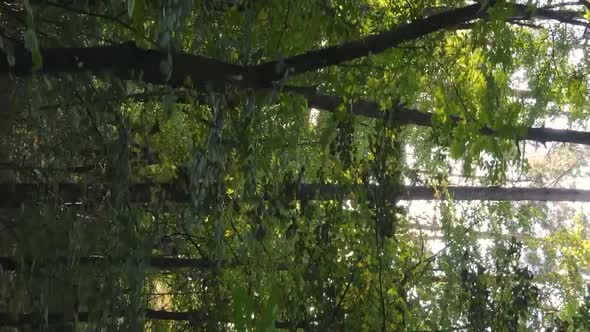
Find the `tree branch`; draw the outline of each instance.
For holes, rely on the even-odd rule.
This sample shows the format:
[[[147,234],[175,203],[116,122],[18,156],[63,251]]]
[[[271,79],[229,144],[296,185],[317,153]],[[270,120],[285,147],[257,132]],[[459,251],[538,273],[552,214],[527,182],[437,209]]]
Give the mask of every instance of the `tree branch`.
[[[590,132],[577,131],[571,130],[562,130],[542,127],[540,128],[530,128],[523,130],[524,134],[519,134],[520,128],[514,128],[513,133],[509,134],[501,133],[491,128],[484,127],[479,129],[482,135],[499,137],[510,139],[535,141],[543,143],[548,142],[552,142],[573,143],[585,145],[590,145]],[[432,114],[398,104],[395,108],[388,111],[393,113],[393,117],[398,124],[403,125],[413,125],[431,127],[433,118]],[[340,97],[317,94],[302,89],[298,89],[293,92],[305,96],[309,107],[334,112],[345,101]],[[365,100],[361,99],[351,104],[349,108],[353,114],[378,119],[384,119],[384,113],[377,102]],[[463,120],[457,116],[450,116],[451,124],[457,124]],[[288,93],[292,89],[287,89]]]
[[[453,200],[474,201],[567,201],[590,202],[590,190],[545,188],[495,187],[452,186],[441,188],[434,188],[426,186],[402,186],[393,190],[375,185],[355,185],[316,183],[301,184],[293,193],[283,193],[285,199],[296,200],[330,200],[349,199],[356,196],[363,197],[370,201],[379,196],[388,201],[403,200],[435,200],[444,199],[447,192]],[[27,202],[55,202],[66,205],[70,204],[83,204],[87,202],[92,202],[110,195],[108,189],[98,189],[91,186],[74,183],[62,183],[49,185],[26,183],[0,184],[0,207],[5,208],[18,207]],[[156,199],[173,203],[189,203],[189,195],[180,183],[155,184],[151,183],[138,183],[128,186],[128,200],[132,203],[147,203]],[[160,194],[154,194],[159,189]]]
[[[184,321],[196,324],[206,319],[200,311],[172,311],[145,309],[144,314],[146,319],[153,320],[178,321]],[[15,314],[7,312],[0,312],[0,327],[19,327],[34,324],[37,320],[36,314]],[[63,313],[49,313],[46,317],[48,325],[65,324],[74,324],[73,315],[67,315]],[[288,329],[293,327],[298,328],[304,328],[308,326],[307,321],[294,322],[282,321],[278,321],[274,324],[277,329]],[[88,322],[91,316],[90,312],[76,312],[76,321],[81,322]],[[125,317],[122,314],[117,316]]]

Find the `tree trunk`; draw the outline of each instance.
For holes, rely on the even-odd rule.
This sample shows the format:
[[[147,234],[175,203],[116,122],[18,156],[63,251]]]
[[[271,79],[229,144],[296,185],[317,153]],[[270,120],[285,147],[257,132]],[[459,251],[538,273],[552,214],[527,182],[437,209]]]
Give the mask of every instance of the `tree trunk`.
[[[153,256],[149,258],[149,266],[156,269],[165,270],[189,269],[202,270],[212,269],[214,264],[205,259],[199,259],[183,258],[164,256]],[[79,264],[88,266],[93,264],[98,265],[107,263],[112,265],[117,264],[117,260],[112,257],[108,257],[97,255],[77,257],[76,260]],[[45,264],[55,265],[56,264],[71,264],[72,260],[70,257],[62,257],[51,257],[41,258],[37,257],[34,261],[37,268]],[[9,271],[17,271],[21,262],[15,258],[4,256],[0,256],[0,270]],[[279,263],[274,267],[279,271],[286,271],[289,267],[284,263]],[[239,264],[229,263],[223,266],[235,267]],[[126,258],[121,258],[119,261],[124,264]],[[25,260],[24,264],[29,265],[33,263]]]
[[[575,143],[586,145],[590,145],[590,132],[577,131],[571,130],[561,130],[549,128],[515,128],[509,133],[501,133],[489,128],[485,127],[480,129],[480,134],[510,139],[535,141],[543,143],[550,142]],[[433,114],[429,113],[400,105],[394,109],[390,110],[391,114],[387,119],[392,120],[401,125],[414,125],[428,127],[432,127]],[[304,95],[310,107],[333,112],[343,103],[342,97],[323,95],[312,93],[303,89],[296,89],[295,93]],[[350,109],[353,114],[377,119],[386,119],[387,113],[382,111],[376,102],[364,100],[360,100],[351,104]],[[451,115],[450,120],[453,126],[462,121],[461,117]]]
[[[206,269],[211,268],[211,264],[206,259],[193,259],[172,257],[160,256],[154,256],[149,258],[149,263],[151,267],[166,270],[179,269],[183,268]],[[95,255],[89,256],[78,257],[77,260],[81,265],[101,264],[108,261],[109,264],[116,264],[111,257]],[[0,257],[0,267],[6,271],[16,271],[19,267],[19,261],[13,258],[7,257]],[[35,260],[39,264],[43,264],[45,262],[52,264],[70,264],[72,259],[65,257],[52,257],[54,258],[41,259],[39,258]],[[124,263],[125,259],[120,260]]]
[[[86,70],[96,73],[108,72],[123,80],[140,79],[146,82],[156,84],[166,84],[177,87],[185,85],[189,78],[195,86],[203,86],[208,83],[232,82],[242,87],[257,88],[270,88],[272,84],[290,76],[297,75],[361,58],[373,54],[378,54],[406,42],[418,39],[437,31],[443,31],[485,16],[487,10],[478,3],[453,9],[405,24],[401,24],[389,30],[354,41],[252,66],[239,66],[196,55],[184,54],[172,54],[172,63],[166,66],[168,54],[160,51],[141,49],[130,43],[101,47],[73,48],[50,48],[41,50],[42,73],[74,73]],[[14,67],[10,67],[7,57],[0,57],[0,75],[4,76],[10,73],[17,75],[29,75],[32,71],[33,65],[32,56],[23,44],[14,45],[13,55],[16,61]],[[516,19],[529,19],[535,17],[558,20],[573,20],[570,16],[558,15],[548,10],[534,11],[523,5],[511,4],[509,9],[516,13]],[[526,17],[523,17],[521,11],[526,12]]]
[[[110,72],[124,80],[141,78],[145,82],[178,86],[186,85],[186,79],[190,78],[193,84],[199,85],[208,82],[233,81],[247,87],[267,87],[289,75],[296,75],[374,54],[381,53],[401,43],[419,38],[436,31],[445,29],[474,19],[483,14],[480,4],[474,4],[394,27],[393,29],[355,41],[257,65],[248,67],[228,64],[215,60],[199,56],[186,54],[174,54],[172,64],[174,68],[168,81],[161,69],[167,58],[167,54],[159,51],[139,49],[131,43],[104,47],[74,48],[54,48],[41,50],[43,73],[71,73],[86,69],[94,73],[101,72]],[[14,52],[16,63],[10,72],[17,75],[29,75],[33,67],[32,56],[23,45],[15,45]],[[6,57],[0,57],[0,75],[9,73],[9,65]]]
[[[187,77],[191,79],[194,84],[201,85],[205,83],[213,83],[229,81],[236,75],[244,75],[244,67],[230,64],[196,55],[182,54],[175,54],[172,58],[174,69],[168,80],[162,69],[167,59],[167,54],[156,50],[149,50],[138,48],[132,42],[109,46],[77,48],[55,48],[41,49],[42,61],[42,72],[51,74],[60,73],[78,73],[84,71],[89,71],[94,74],[107,73],[111,74],[122,80],[141,80],[145,82],[156,84],[168,84],[176,87],[185,85]],[[6,75],[10,73],[14,75],[28,75],[32,73],[33,63],[30,52],[22,45],[15,45],[14,49],[15,63],[13,67],[9,67],[6,57],[0,57],[0,75]]]
[[[590,190],[537,188],[516,188],[452,186],[436,189],[424,186],[402,186],[396,193],[374,185],[302,184],[293,192],[281,194],[287,199],[300,200],[319,200],[354,199],[352,193],[358,193],[358,197],[365,195],[368,200],[383,198],[387,200],[437,200],[445,197],[442,193],[445,188],[453,200],[460,201],[569,201],[590,202]],[[27,202],[44,201],[54,201],[60,204],[82,204],[86,202],[91,202],[109,195],[108,191],[98,189],[74,183],[64,183],[53,185],[27,184],[0,184],[0,207],[17,207]],[[128,194],[129,201],[135,203],[148,203],[156,199],[168,201],[174,203],[189,203],[189,196],[180,185],[172,183],[158,186],[152,184],[143,183],[130,186]],[[153,193],[159,188],[160,195]]]
[[[175,87],[184,86],[189,78],[195,84],[200,86],[213,83],[233,82],[243,87],[266,88],[289,75],[296,75],[382,52],[403,42],[417,39],[435,31],[444,29],[477,18],[481,6],[476,4],[456,9],[441,15],[436,15],[407,24],[400,25],[388,31],[344,44],[313,51],[283,59],[252,66],[239,66],[200,56],[185,54],[172,54],[172,65],[174,70],[166,66],[168,54],[159,51],[141,49],[130,43],[101,47],[73,48],[55,48],[41,49],[42,73],[74,73],[87,70],[93,73],[110,73],[123,80],[140,79],[145,82],[156,84],[168,84]],[[0,57],[0,75],[6,75],[10,72],[15,75],[27,75],[31,73],[34,65],[31,54],[22,44],[14,45],[15,66],[10,68],[7,57]],[[170,69],[170,78],[165,74]]]
[[[451,186],[434,190],[432,188],[424,186],[402,186],[398,194],[385,192],[377,186],[373,185],[365,186],[370,199],[384,196],[388,199],[409,200],[436,200],[441,198],[441,195],[437,194],[436,191],[441,192],[446,189],[453,200],[464,201],[575,201],[586,202],[590,201],[590,190],[566,189],[538,188],[519,188],[485,187]],[[364,190],[363,186],[353,186],[326,184],[303,184],[296,194],[296,199],[323,200],[327,200],[339,197],[347,197],[351,191],[355,191]]]
[[[146,309],[144,313],[146,318],[152,320],[175,321],[183,321],[197,325],[203,322],[202,313],[195,311],[184,311],[182,312]],[[38,321],[34,314],[14,314],[7,312],[0,312],[0,327],[20,327],[32,324]],[[46,315],[48,325],[74,323],[73,317],[69,318],[72,314],[66,315],[62,313],[50,313]],[[284,329],[288,329],[293,327],[298,328],[304,328],[309,324],[305,321],[295,322],[277,321],[274,328]],[[90,316],[90,312],[77,312],[77,322],[88,322]],[[120,318],[125,317],[121,313]]]

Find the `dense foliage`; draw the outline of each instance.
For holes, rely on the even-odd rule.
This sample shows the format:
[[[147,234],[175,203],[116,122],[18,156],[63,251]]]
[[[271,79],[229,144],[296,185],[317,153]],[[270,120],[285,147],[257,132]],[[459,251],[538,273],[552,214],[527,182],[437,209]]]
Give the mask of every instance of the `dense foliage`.
[[[448,0],[117,0],[8,0],[0,3],[0,294],[0,331],[261,331],[278,329],[312,331],[584,331],[590,330],[590,244],[587,207],[550,201],[590,201],[590,191],[562,189],[588,177],[590,133],[582,131],[590,118],[588,40],[589,1]],[[541,147],[551,150],[547,160],[536,162],[534,151]],[[562,122],[572,130],[550,128]]]

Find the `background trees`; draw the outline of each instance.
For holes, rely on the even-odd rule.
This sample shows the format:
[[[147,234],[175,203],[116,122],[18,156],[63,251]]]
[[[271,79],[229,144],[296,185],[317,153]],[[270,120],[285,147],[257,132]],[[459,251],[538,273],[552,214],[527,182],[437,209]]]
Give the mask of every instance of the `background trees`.
[[[544,201],[586,201],[588,84],[586,74],[587,2],[449,1],[132,1],[122,2],[30,1],[1,3],[2,117],[0,145],[0,265],[0,325],[7,330],[263,330],[371,330],[441,331],[584,330],[588,325],[586,280],[588,260],[587,213],[585,205]]]

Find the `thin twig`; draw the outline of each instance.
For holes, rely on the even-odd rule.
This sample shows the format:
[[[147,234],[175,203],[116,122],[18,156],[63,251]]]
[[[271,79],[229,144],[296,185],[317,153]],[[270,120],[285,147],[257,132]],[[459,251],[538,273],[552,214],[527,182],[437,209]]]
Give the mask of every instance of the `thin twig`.
[[[114,22],[128,29],[133,32],[137,30],[127,23],[117,18],[107,15],[96,13],[90,12],[83,10],[71,7],[50,1],[47,1],[43,4],[53,7],[61,9],[86,16],[100,18]]]

